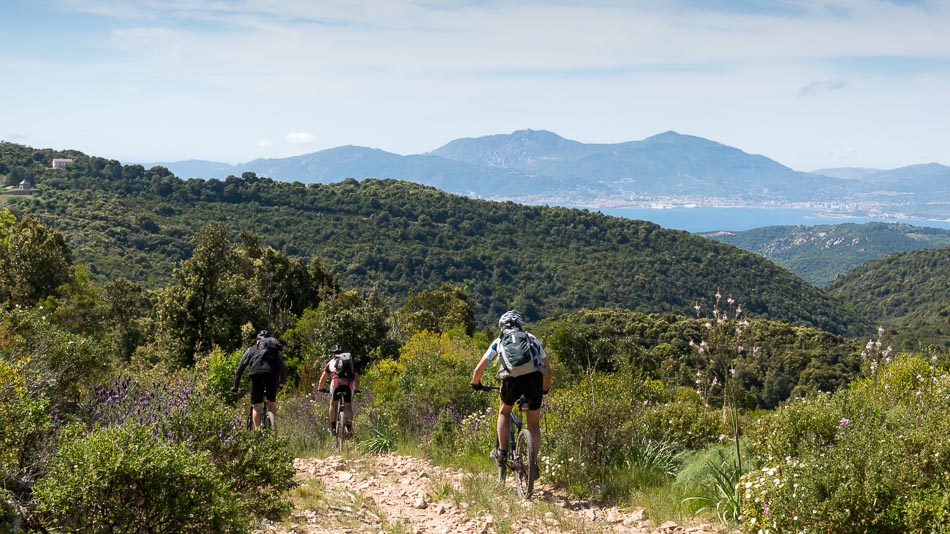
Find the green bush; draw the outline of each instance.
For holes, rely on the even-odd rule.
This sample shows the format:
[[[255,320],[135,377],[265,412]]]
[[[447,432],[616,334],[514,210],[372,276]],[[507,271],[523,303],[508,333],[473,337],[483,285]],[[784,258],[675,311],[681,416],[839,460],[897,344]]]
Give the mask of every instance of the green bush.
[[[164,377],[147,371],[132,375],[119,376],[106,386],[97,386],[84,411],[91,429],[136,424],[150,428],[157,435],[167,440],[180,443],[195,454],[207,454],[209,459],[255,515],[276,518],[286,513],[290,503],[281,498],[284,492],[294,486],[292,460],[287,441],[278,434],[250,431],[245,428],[245,404],[236,409],[223,403],[217,396],[204,394],[197,389],[194,381],[183,373]]]
[[[704,406],[702,400],[695,390],[681,387],[676,388],[672,397],[664,402],[650,402],[643,405],[637,434],[659,442],[673,442],[683,449],[702,449],[711,441],[715,441],[723,435],[731,432],[720,417],[721,413]]]
[[[211,353],[203,357],[199,357],[195,367],[195,374],[199,379],[199,385],[206,391],[217,395],[223,398],[235,398],[231,391],[234,375],[244,350],[228,352],[215,348]],[[245,371],[242,375],[242,386],[247,389],[249,382],[248,376]]]
[[[106,533],[170,532],[246,532],[249,520],[244,503],[214,467],[208,453],[189,450],[184,444],[167,441],[146,426],[131,423],[83,435],[77,427],[65,433],[62,445],[48,465],[49,471],[35,486],[36,511],[47,529],[63,532]]]
[[[388,419],[405,432],[428,439],[440,416],[447,412],[453,415],[456,423],[466,415],[480,410],[496,398],[491,395],[472,391],[469,386],[472,370],[482,349],[474,344],[472,338],[456,333],[435,334],[423,331],[414,335],[401,349],[398,361],[382,360],[367,371],[361,382],[361,388],[371,388],[375,395],[372,401],[372,410],[376,417]],[[447,442],[446,436],[442,436],[443,443]]]
[[[742,530],[751,533],[767,528],[775,532],[945,532],[950,524],[946,495],[950,484],[950,423],[945,416],[950,408],[950,380],[914,356],[899,356],[891,362],[883,362],[850,390],[789,403],[761,419],[747,434],[765,467],[744,476],[739,486],[744,493]]]
[[[246,430],[242,411],[238,414],[212,397],[198,397],[192,401],[186,411],[170,413],[167,420],[160,426],[161,432],[167,437],[183,443],[188,449],[198,454],[206,453],[227,482],[253,512],[255,516],[277,519],[289,513],[291,502],[281,497],[296,485],[292,460],[287,441],[277,433]]]

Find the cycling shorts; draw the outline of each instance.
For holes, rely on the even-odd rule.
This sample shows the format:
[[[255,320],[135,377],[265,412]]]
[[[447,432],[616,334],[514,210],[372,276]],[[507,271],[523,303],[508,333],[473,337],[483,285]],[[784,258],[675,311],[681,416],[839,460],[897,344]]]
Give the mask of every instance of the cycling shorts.
[[[535,372],[517,377],[510,377],[503,380],[501,385],[500,394],[501,402],[507,405],[514,405],[523,394],[527,402],[527,408],[530,410],[538,410],[541,406],[543,394],[543,374],[539,372]]]
[[[334,386],[331,390],[331,399],[336,399],[336,394],[338,391],[341,393],[344,403],[347,404],[352,403],[352,391],[350,386],[341,384],[341,385]]]
[[[275,402],[279,381],[276,373],[261,374],[249,375],[250,383],[250,395],[252,404],[258,404],[264,402],[265,397],[269,402]]]

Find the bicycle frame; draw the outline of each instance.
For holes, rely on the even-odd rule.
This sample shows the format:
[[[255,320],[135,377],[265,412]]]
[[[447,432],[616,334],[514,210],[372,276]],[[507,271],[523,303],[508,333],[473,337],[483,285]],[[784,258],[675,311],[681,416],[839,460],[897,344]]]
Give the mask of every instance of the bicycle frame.
[[[261,418],[261,428],[266,429],[276,429],[276,419],[274,414],[268,410],[268,406],[266,400],[262,403]],[[254,405],[250,404],[246,421],[247,429],[253,429],[253,419]],[[241,392],[246,394],[250,390],[246,390]]]
[[[343,450],[345,446],[345,441],[349,438],[352,431],[346,429],[345,414],[345,404],[344,400],[345,394],[345,390],[337,389],[333,399],[337,404],[336,411],[335,426],[336,442],[338,450]],[[327,387],[319,390],[325,393],[331,392]],[[359,393],[359,389],[352,394]]]
[[[530,499],[533,490],[534,482],[533,474],[536,469],[536,446],[529,430],[523,428],[524,406],[527,401],[522,395],[515,403],[521,415],[516,414],[514,405],[509,415],[510,421],[508,436],[508,454],[506,462],[497,468],[499,480],[503,485],[509,470],[514,474],[519,495],[524,499]],[[490,386],[481,386],[482,391],[498,390],[498,387]]]

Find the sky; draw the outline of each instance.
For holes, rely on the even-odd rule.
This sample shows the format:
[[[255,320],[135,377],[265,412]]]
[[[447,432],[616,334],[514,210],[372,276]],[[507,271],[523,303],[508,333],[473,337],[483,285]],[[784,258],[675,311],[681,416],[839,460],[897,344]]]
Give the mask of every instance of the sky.
[[[702,137],[805,171],[836,167],[892,168],[934,162],[950,166],[950,0],[285,0],[0,0],[0,139],[39,148],[71,149],[124,162],[166,162],[197,159],[237,164],[255,159],[295,156],[345,145],[370,147],[404,155],[429,152],[457,138],[502,134],[524,129],[547,130],[583,143],[616,143],[640,140],[669,130]]]

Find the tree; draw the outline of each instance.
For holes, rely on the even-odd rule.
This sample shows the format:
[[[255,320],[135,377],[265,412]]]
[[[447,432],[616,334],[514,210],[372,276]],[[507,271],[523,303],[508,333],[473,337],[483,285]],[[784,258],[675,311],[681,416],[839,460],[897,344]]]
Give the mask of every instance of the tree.
[[[18,221],[4,208],[0,213],[0,301],[15,305],[32,306],[40,299],[53,294],[57,287],[67,282],[71,277],[72,253],[63,235],[57,231],[48,229],[30,217],[25,217]]]
[[[308,309],[288,335],[290,343],[303,358],[315,363],[326,354],[333,345],[339,345],[346,351],[358,357],[357,363],[362,367],[379,358],[395,356],[397,344],[389,338],[390,326],[389,308],[374,288],[366,297],[355,291],[348,291],[324,297],[317,309]]]
[[[410,293],[405,303],[397,313],[402,336],[406,338],[424,330],[434,333],[444,333],[455,327],[461,327],[467,336],[473,335],[475,328],[475,317],[474,306],[470,298],[462,287],[443,284],[439,290]]]
[[[216,345],[229,350],[236,348],[241,339],[241,325],[246,322],[249,315],[248,305],[245,298],[246,290],[245,280],[238,271],[239,265],[236,255],[229,241],[227,228],[220,221],[207,224],[196,233],[192,241],[195,247],[191,258],[183,262],[174,274],[177,284],[157,292],[156,314],[159,331],[155,337],[170,351],[174,363],[187,366],[194,363],[195,354],[208,351]]]

